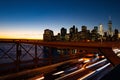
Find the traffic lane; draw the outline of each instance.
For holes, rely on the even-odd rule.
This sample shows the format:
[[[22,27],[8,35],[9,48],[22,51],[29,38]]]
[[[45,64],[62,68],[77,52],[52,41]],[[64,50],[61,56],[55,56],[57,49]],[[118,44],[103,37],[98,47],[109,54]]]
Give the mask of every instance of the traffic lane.
[[[69,68],[70,66],[69,65],[70,65],[70,63],[66,63],[62,65],[57,67],[58,70],[52,72],[45,75],[45,80],[54,80],[55,79],[63,76],[69,75],[70,71],[69,70],[71,69]],[[80,68],[76,68],[76,66],[73,67],[73,70],[71,70],[71,73],[73,71],[73,72],[78,69]],[[67,70],[64,70],[64,68],[67,68]],[[53,75],[53,74],[57,74],[57,75]],[[90,64],[87,64],[87,65],[90,65]],[[83,64],[86,65],[86,64]],[[81,64],[81,62],[80,63]],[[60,73],[58,74],[58,73]],[[85,66],[84,66],[85,67]],[[75,69],[76,68],[76,69]],[[81,71],[81,70],[80,70]],[[67,71],[67,72],[66,71]]]
[[[44,75],[45,79],[43,80],[53,80],[60,77],[70,73],[81,68],[82,68],[83,64],[82,62],[78,62],[74,63],[66,63],[61,65],[55,68],[57,69],[53,71]]]
[[[71,70],[71,72],[77,69],[75,68],[77,67],[69,68],[68,64],[69,66],[69,63],[66,63],[61,66],[57,66],[58,70],[60,70],[62,66],[63,68],[68,67],[67,71],[66,69],[64,73],[64,74],[60,74],[60,75],[58,73],[55,73],[57,72],[62,73],[64,72],[62,71],[57,71],[55,72],[55,69],[54,72],[53,71],[52,72],[47,74],[47,78],[45,74],[39,75],[33,78],[32,79],[33,80],[37,80],[35,79],[42,80],[40,79],[49,80],[53,80],[61,76],[63,76],[70,72]],[[53,75],[57,74],[58,74],[58,75],[57,75],[53,77],[53,76],[50,75],[53,74],[53,73],[55,74]],[[79,62],[78,60],[79,64],[82,64]],[[80,68],[79,71],[81,71]],[[75,63],[75,62],[74,61],[74,63]],[[89,65],[90,65],[90,64],[89,63]],[[64,65],[64,66],[63,67],[63,65]],[[65,65],[66,65],[66,66],[65,67]],[[30,79],[30,80],[31,80],[31,79]]]
[[[60,78],[58,78],[56,80],[76,80],[81,77],[97,69],[100,67],[104,66],[105,64],[109,63],[107,61],[100,64],[99,64],[93,67],[90,67],[90,68],[84,68],[84,69],[77,72],[77,71],[74,72],[74,74],[71,74],[72,75],[66,76],[66,77],[62,77],[62,78],[61,77]],[[75,73],[76,72],[76,73]]]
[[[77,65],[75,64],[75,65],[73,63],[66,63],[61,65],[61,66],[56,67],[57,68],[55,71],[45,74],[45,80],[50,80],[50,79],[52,80],[57,78],[69,74],[70,72],[72,72],[81,68],[83,65],[86,65],[87,64],[87,65],[93,64],[94,63],[98,61],[102,60],[98,58],[98,59],[94,59],[94,57],[91,58],[91,55],[90,55],[90,59],[93,59],[90,62],[84,63],[84,61],[81,61],[81,59],[78,59]],[[73,67],[70,66],[72,64],[74,65]],[[96,56],[95,58],[97,58]],[[55,74],[53,75],[53,74]],[[79,60],[80,60],[80,61]],[[82,66],[81,65],[82,65]],[[84,66],[85,67],[85,66]]]
[[[84,80],[99,80],[105,75],[110,72],[113,68],[113,67],[114,66],[110,65],[108,66],[102,70],[98,71],[97,71],[93,74]],[[80,80],[79,78],[78,80]]]

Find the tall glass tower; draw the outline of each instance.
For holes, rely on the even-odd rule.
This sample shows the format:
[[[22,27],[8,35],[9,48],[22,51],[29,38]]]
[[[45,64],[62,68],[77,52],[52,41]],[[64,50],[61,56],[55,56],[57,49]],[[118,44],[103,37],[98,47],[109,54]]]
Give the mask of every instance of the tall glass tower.
[[[112,22],[111,17],[109,17],[108,26],[108,35],[111,36],[113,35],[112,30]]]

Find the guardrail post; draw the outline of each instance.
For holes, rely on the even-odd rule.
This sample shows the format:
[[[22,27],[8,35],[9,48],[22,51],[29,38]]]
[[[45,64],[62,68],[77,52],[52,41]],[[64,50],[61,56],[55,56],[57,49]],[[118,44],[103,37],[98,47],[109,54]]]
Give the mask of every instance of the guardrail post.
[[[38,66],[38,62],[39,58],[37,56],[38,52],[37,54],[37,44],[35,44],[35,56],[34,60],[35,66],[36,68]]]
[[[17,73],[20,69],[20,60],[21,52],[20,43],[18,42],[16,42],[16,62],[15,60],[16,68]]]
[[[48,47],[49,49],[49,64],[52,64],[52,47]]]

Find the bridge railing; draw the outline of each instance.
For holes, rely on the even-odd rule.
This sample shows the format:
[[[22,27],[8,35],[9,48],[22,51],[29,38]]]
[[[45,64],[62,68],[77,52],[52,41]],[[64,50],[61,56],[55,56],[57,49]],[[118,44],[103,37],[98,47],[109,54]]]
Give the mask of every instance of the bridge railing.
[[[0,73],[3,73],[4,71],[9,72],[13,71],[16,72],[24,69],[33,68],[41,66],[53,64],[58,62],[67,60],[71,59],[78,58],[82,55],[78,53],[74,54],[72,54],[71,55],[72,49],[84,50],[88,50],[90,51],[95,50],[101,52],[113,65],[117,65],[120,64],[120,59],[116,56],[112,50],[112,47],[120,47],[120,42],[107,42],[103,43],[99,42],[98,43],[92,42],[85,43],[79,42],[46,42],[38,40],[22,40],[14,39],[16,40],[6,39],[7,40],[2,39],[2,41],[0,38]],[[71,52],[68,53],[70,54],[64,55],[60,55],[56,56],[56,57],[52,55],[52,51],[50,50],[53,48],[63,49],[67,49],[71,50]],[[49,48],[48,51],[44,51],[44,46]],[[47,57],[44,57],[41,55],[42,53],[47,55]],[[5,43],[8,46],[6,47],[5,48]],[[28,57],[29,55],[29,59]],[[41,50],[43,51],[40,51]]]
[[[20,71],[29,69],[38,67],[48,65],[54,64],[59,62],[63,62],[64,61],[73,59],[78,58],[79,58],[78,54],[70,54],[54,56],[50,53],[46,53],[44,52],[44,48],[38,44],[34,44],[34,41],[33,44],[18,42],[15,41],[11,42],[12,41],[8,42],[9,41],[5,42],[7,41],[3,42],[0,42],[0,73],[1,75],[8,74],[14,72],[18,72]],[[48,57],[44,57],[43,54],[48,54]]]

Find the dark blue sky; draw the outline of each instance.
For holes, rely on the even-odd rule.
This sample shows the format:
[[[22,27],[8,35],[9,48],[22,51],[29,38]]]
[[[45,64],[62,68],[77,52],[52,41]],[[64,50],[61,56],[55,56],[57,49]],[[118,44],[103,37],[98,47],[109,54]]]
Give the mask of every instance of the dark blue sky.
[[[14,34],[19,33],[19,34],[24,33],[25,35],[30,33],[31,32],[34,34],[43,34],[44,29],[48,28],[53,30],[56,33],[60,32],[61,27],[64,27],[68,29],[73,25],[76,25],[80,31],[82,25],[86,25],[88,28],[89,29],[93,29],[94,26],[99,26],[99,24],[103,24],[104,29],[107,30],[108,17],[111,16],[113,24],[113,29],[116,28],[120,30],[120,22],[119,24],[120,18],[120,4],[119,6],[120,1],[118,0],[0,0],[0,34],[8,34],[6,33],[13,34],[14,31]]]

